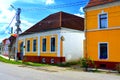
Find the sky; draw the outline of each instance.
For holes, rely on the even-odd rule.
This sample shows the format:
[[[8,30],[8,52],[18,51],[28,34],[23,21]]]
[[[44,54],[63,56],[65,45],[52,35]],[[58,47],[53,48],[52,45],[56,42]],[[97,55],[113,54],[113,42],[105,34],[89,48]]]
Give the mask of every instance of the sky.
[[[15,24],[16,22],[16,18],[14,17],[16,13],[16,9],[19,8],[21,8],[21,12],[20,17],[21,23],[20,27],[22,31],[23,32],[31,27],[35,24],[43,19],[49,15],[57,12],[62,11],[72,14],[82,17],[84,17],[84,14],[83,7],[85,7],[85,4],[86,6],[89,0],[0,0],[0,43],[3,39],[8,38],[9,38],[11,34],[11,27],[13,27],[13,33],[16,33],[16,28]],[[13,9],[10,5],[14,6],[14,7]]]

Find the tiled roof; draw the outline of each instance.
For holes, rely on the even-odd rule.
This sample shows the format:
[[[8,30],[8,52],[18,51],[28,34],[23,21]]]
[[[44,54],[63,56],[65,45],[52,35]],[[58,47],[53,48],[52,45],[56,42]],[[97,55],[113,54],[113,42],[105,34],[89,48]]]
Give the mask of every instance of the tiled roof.
[[[84,18],[79,17],[68,13],[62,12],[59,12],[52,14],[42,20],[27,30],[20,35],[30,34],[38,32],[46,31],[47,30],[60,29],[62,27],[68,28],[72,29],[79,30],[83,31],[84,29]]]
[[[86,7],[85,8],[91,7],[94,6],[100,5],[113,2],[118,1],[120,1],[120,0],[90,0]]]

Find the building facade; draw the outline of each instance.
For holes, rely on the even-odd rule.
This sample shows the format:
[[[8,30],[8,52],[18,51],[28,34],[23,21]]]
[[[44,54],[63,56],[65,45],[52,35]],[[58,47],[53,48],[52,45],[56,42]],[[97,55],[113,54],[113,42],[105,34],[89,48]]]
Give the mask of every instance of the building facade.
[[[18,47],[18,51],[23,58],[23,61],[27,61],[43,63],[55,63],[53,64],[65,62],[76,60],[83,56],[83,49],[84,29],[84,19],[80,17],[67,13],[63,12],[59,12],[50,15],[30,28],[21,34],[19,38]]]
[[[2,43],[2,55],[7,56],[9,55],[9,46],[10,42],[8,38],[7,38],[3,40]]]
[[[10,37],[3,40],[1,44],[0,42],[0,49],[1,47],[0,51],[1,49],[1,54],[5,56],[10,58],[14,58],[15,56],[15,49],[16,45],[15,47],[16,43],[15,45],[17,34],[11,34],[11,36]]]
[[[100,68],[115,69],[116,65],[116,64],[120,63],[120,36],[119,38],[120,32],[120,1],[118,0],[90,0],[88,4],[84,9],[85,13],[85,29],[86,33],[85,34],[86,38],[85,43],[85,57],[89,57],[94,60],[96,65]]]
[[[0,45],[0,56],[3,52],[3,46],[1,42]]]

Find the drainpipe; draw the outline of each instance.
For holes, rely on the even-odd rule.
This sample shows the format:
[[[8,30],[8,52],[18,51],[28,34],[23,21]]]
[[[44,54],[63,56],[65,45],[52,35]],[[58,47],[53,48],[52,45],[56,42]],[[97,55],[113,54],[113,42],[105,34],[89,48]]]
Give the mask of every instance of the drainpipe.
[[[84,55],[86,59],[88,58],[87,49],[87,24],[86,20],[87,16],[86,9],[84,8],[85,15],[84,24],[85,28],[84,26],[85,30],[84,28],[85,38],[85,54]]]

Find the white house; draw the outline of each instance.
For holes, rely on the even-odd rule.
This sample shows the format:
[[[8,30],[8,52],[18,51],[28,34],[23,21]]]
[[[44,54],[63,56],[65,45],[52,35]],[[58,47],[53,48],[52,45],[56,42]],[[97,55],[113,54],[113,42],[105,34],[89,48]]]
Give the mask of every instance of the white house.
[[[70,61],[77,60],[81,57],[83,57],[83,49],[84,31],[84,19],[80,17],[67,13],[63,12],[59,12],[50,15],[39,22],[37,23],[33,26],[21,34],[19,38],[18,46],[18,50],[21,56],[22,58],[23,56],[23,61],[27,61],[43,63],[59,63],[66,62]]]

